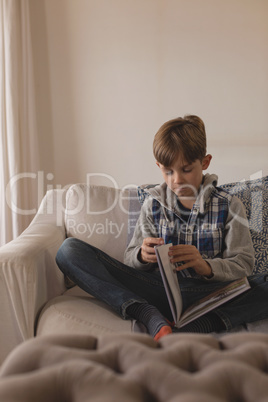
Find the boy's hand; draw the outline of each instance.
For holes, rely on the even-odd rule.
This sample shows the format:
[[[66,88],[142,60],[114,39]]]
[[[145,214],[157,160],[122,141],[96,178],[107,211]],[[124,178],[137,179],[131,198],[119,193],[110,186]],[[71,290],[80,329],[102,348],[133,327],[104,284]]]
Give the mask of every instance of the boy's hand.
[[[139,257],[139,258],[142,263],[156,263],[157,261],[156,255],[155,253],[154,246],[162,244],[164,244],[164,240],[161,238],[154,238],[148,237],[143,240],[143,243],[140,250]]]
[[[183,264],[180,266],[176,267],[177,272],[187,268],[193,268],[197,274],[204,276],[208,276],[212,275],[212,270],[209,264],[204,260],[196,247],[192,245],[177,245],[175,246],[171,246],[168,253],[171,258],[172,263],[182,262]]]

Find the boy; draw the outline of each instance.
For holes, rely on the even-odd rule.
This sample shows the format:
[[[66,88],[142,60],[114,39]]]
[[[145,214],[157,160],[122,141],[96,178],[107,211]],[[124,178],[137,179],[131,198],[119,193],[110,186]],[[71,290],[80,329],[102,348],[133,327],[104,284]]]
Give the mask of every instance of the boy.
[[[226,282],[251,274],[254,262],[254,253],[243,205],[237,198],[216,187],[217,175],[203,175],[203,171],[209,167],[212,155],[206,154],[206,135],[203,121],[198,116],[184,116],[167,122],[160,128],[155,137],[153,146],[154,156],[164,178],[164,184],[145,191],[147,195],[132,239],[125,253],[125,264],[118,262],[101,251],[79,240],[71,238],[65,240],[58,252],[56,260],[61,270],[83,289],[110,305],[124,319],[133,318],[143,323],[151,335],[157,340],[163,336],[172,333],[171,314],[161,277],[156,264],[154,245],[173,242],[168,252],[172,262],[176,263],[183,301],[184,308],[222,286]],[[267,307],[263,301],[268,290],[264,277],[260,275],[249,279],[251,290],[178,330],[185,332],[207,332],[228,330],[243,323],[265,318],[268,314]]]
[[[204,124],[201,119],[195,116],[188,116],[183,119],[175,119],[164,124],[159,130],[154,139],[153,149],[156,160],[165,181],[165,184],[147,191],[151,196],[144,205],[142,211],[138,227],[126,253],[126,260],[129,265],[143,269],[147,267],[140,263],[155,263],[156,259],[153,246],[162,242],[161,239],[146,239],[152,235],[153,229],[149,226],[151,211],[155,211],[152,224],[157,225],[157,230],[155,234],[164,239],[164,243],[183,244],[170,249],[170,253],[173,257],[172,262],[185,262],[178,270],[182,271],[189,267],[193,268],[192,276],[196,277],[195,273],[216,280],[223,281],[236,279],[251,274],[254,263],[254,252],[243,206],[241,202],[224,191],[216,188],[217,176],[213,175],[203,176],[203,171],[208,168],[212,157],[206,154],[206,137]],[[143,238],[143,243],[140,250],[135,244],[140,244]],[[223,240],[226,244],[223,252]],[[150,229],[147,233],[143,228]]]

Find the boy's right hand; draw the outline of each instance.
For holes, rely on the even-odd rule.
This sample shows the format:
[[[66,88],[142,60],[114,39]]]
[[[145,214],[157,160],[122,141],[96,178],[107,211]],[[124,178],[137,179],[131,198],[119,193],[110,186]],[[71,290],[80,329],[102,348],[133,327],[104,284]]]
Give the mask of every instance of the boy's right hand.
[[[155,253],[154,246],[164,244],[164,242],[163,238],[155,238],[149,237],[144,239],[140,250],[139,257],[140,261],[143,263],[156,263],[157,261],[156,255]]]

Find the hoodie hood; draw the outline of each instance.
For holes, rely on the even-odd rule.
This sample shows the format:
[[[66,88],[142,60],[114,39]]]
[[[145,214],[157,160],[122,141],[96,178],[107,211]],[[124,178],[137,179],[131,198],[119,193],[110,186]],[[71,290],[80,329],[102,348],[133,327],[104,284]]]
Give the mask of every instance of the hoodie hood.
[[[148,196],[150,196],[159,202],[163,207],[176,213],[178,209],[178,205],[177,201],[178,199],[177,195],[168,188],[165,182],[161,184],[154,186],[142,186],[141,188],[144,193]],[[206,203],[210,198],[212,191],[214,191],[218,181],[218,176],[214,174],[205,174],[201,185],[199,191],[197,198],[194,205],[198,208],[201,213],[204,213]]]

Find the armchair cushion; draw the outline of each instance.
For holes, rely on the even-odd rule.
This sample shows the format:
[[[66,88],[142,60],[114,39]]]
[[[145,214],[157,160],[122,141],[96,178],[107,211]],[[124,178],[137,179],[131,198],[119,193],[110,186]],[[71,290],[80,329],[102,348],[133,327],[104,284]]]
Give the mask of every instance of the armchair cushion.
[[[101,249],[111,256],[123,262],[124,252],[132,230],[133,230],[133,218],[135,222],[135,216],[139,214],[140,206],[137,197],[137,190],[133,190],[127,188],[123,190],[111,187],[80,184],[75,184],[69,188],[66,197],[66,206],[65,219],[66,233],[67,237],[75,237]]]

